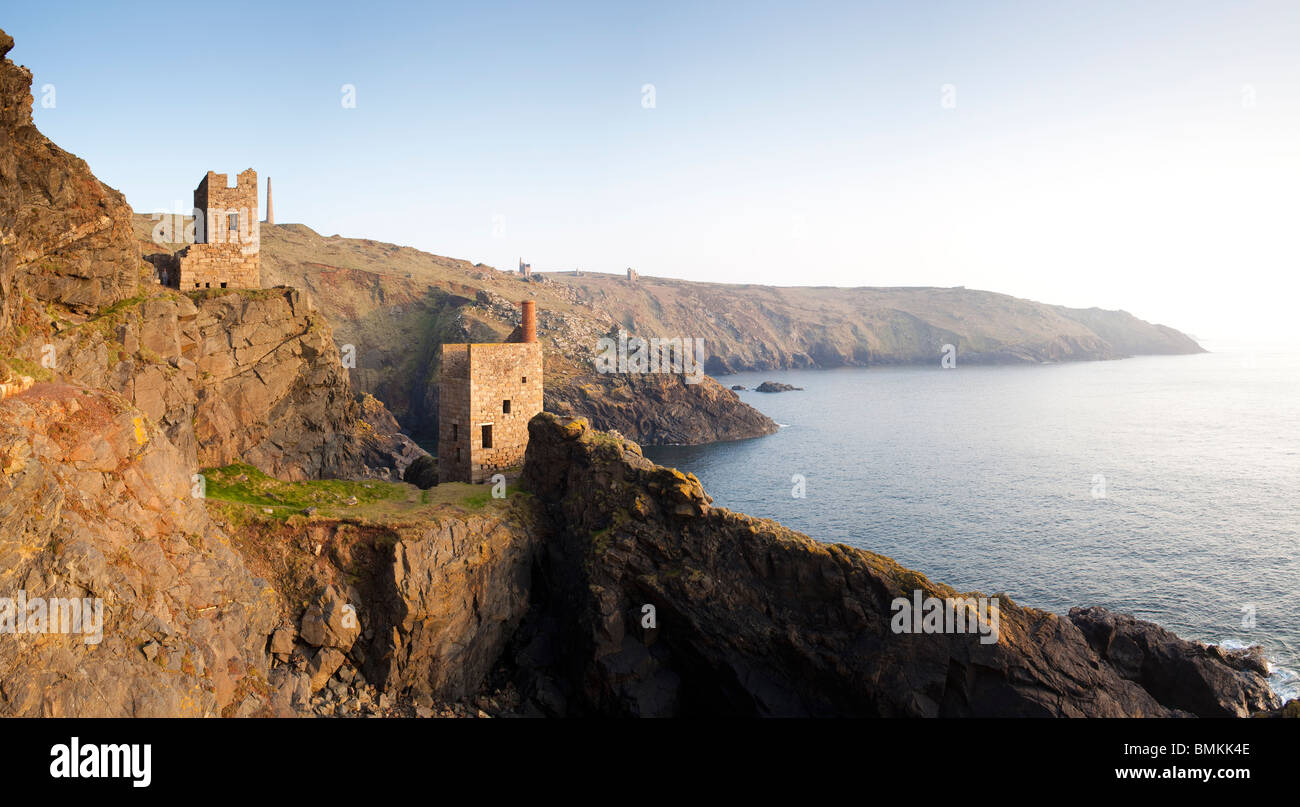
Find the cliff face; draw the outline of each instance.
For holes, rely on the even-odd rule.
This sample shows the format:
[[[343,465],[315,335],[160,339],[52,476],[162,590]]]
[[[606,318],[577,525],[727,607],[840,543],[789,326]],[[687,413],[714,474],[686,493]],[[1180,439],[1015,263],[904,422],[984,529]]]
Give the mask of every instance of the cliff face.
[[[17,302],[25,291],[38,301],[55,301],[81,312],[91,311],[134,295],[145,266],[132,236],[132,212],[121,194],[98,181],[83,161],[53,144],[36,129],[32,121],[31,72],[6,58],[0,60],[0,247],[0,306],[0,337],[15,323]],[[12,50],[13,39],[0,30],[0,57]]]
[[[742,286],[643,277],[633,286],[616,276],[555,274],[552,280],[619,323],[646,335],[688,334],[704,339],[710,356],[705,368],[714,373],[789,368],[859,366],[907,363],[937,363],[944,344],[955,345],[960,360],[969,363],[1029,363],[1120,358],[1129,355],[1203,352],[1192,339],[1168,327],[1148,324],[1123,311],[1070,309],[980,290],[923,287],[857,288]]]
[[[182,295],[154,284],[133,231],[132,214],[121,195],[98,181],[84,162],[54,145],[32,125],[31,73],[7,59],[0,61],[0,294],[0,390],[9,395],[34,381],[64,381],[120,393],[163,430],[189,464],[220,465],[242,456],[264,470],[288,478],[399,473],[422,451],[396,430],[382,404],[372,400],[366,413],[355,399],[327,324],[291,289]],[[0,51],[9,52],[13,40],[0,31]]]
[[[893,633],[891,603],[897,598],[960,596],[957,592],[879,555],[838,545],[822,544],[771,522],[713,507],[696,478],[646,461],[634,443],[591,431],[584,420],[566,420],[544,413],[530,423],[531,440],[522,482],[545,505],[553,533],[547,541],[539,613],[519,638],[526,691],[539,694],[552,710],[573,714],[675,715],[701,713],[771,716],[1087,716],[1241,715],[1278,706],[1259,672],[1244,656],[1206,650],[1130,618],[1105,631],[1106,613],[1096,608],[1074,622],[1000,598],[998,641],[985,645],[975,633]],[[647,627],[647,605],[654,609],[655,625]]]
[[[369,400],[372,423],[364,419],[361,405],[353,397],[347,375],[328,325],[296,289],[280,288],[256,293],[238,292],[200,298],[197,308],[198,345],[194,360],[197,372],[196,434],[201,466],[222,466],[241,458],[267,473],[285,479],[365,476],[376,472],[366,462],[378,462],[398,477],[410,461],[423,453],[399,432],[389,431],[391,420],[377,401]]]
[[[0,643],[0,713],[11,716],[114,717],[199,716],[252,713],[266,706],[268,664],[265,649],[276,611],[270,588],[247,572],[244,563],[192,494],[191,467],[163,433],[116,395],[62,384],[38,384],[26,393],[0,402],[0,590],[9,598],[24,593],[30,605],[21,616],[32,626],[35,599],[101,598],[103,606],[99,643],[85,641],[90,631],[13,634],[15,605],[9,607],[7,634]]]
[[[396,429],[390,415],[372,398],[364,409],[355,399],[327,324],[293,288],[182,293],[153,287],[151,296],[132,298],[91,317],[64,318],[57,313],[35,327],[27,339],[13,353],[42,376],[119,392],[164,430],[192,466],[221,466],[243,458],[265,472],[287,479],[399,475],[408,463],[424,453]]]
[[[212,503],[213,514],[224,524],[252,570],[272,582],[285,616],[273,642],[272,691],[277,713],[309,713],[332,706],[319,702],[345,683],[364,681],[391,699],[409,701],[426,707],[475,695],[500,658],[529,607],[533,568],[541,541],[535,508],[528,498],[517,495],[476,509],[449,503],[386,516],[380,524],[372,519],[293,518],[285,522],[245,515],[226,523],[227,505]],[[347,608],[355,618],[349,625]]]

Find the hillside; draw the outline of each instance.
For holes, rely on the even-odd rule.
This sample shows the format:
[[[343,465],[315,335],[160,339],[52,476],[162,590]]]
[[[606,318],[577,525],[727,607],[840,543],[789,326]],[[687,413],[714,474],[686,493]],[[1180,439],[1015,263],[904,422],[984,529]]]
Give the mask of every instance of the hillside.
[[[612,274],[536,273],[530,281],[510,272],[372,240],[322,236],[300,223],[262,227],[263,285],[290,285],[309,291],[335,330],[339,343],[355,345],[358,365],[351,372],[354,385],[385,402],[408,433],[427,444],[432,438],[437,416],[437,346],[444,341],[499,341],[519,322],[515,303],[526,296],[538,302],[540,335],[546,345],[547,411],[589,417],[597,428],[617,430],[645,444],[708,442],[767,434],[776,427],[718,383],[687,385],[674,376],[599,375],[591,364],[599,337],[624,329],[638,336],[703,338],[706,371],[713,375],[749,370],[938,362],[944,345],[955,345],[961,363],[1043,362],[1110,359],[1139,354],[1195,353],[1202,349],[1187,336],[1120,311],[1068,309],[990,292],[953,288],[856,288],[744,286],[643,277],[635,284]],[[134,229],[145,253],[161,251],[149,238],[155,221],[137,214]]]
[[[960,362],[1001,363],[1110,359],[1139,354],[1195,353],[1202,350],[1193,340],[1174,330],[1144,322],[1123,311],[1083,310],[1043,304],[992,292],[955,288],[915,287],[804,287],[742,286],[642,277],[633,285],[621,276],[585,273],[548,276],[632,331],[651,334],[687,334],[704,338],[709,354],[706,371],[717,374],[749,370],[938,362],[943,344],[955,344]]]
[[[430,448],[436,439],[440,345],[445,342],[494,342],[504,340],[519,322],[518,301],[526,297],[537,301],[539,334],[545,349],[546,410],[589,417],[603,428],[614,429],[648,443],[699,443],[755,437],[775,431],[777,425],[712,379],[688,385],[680,375],[602,375],[595,373],[590,359],[600,336],[617,331],[616,322],[561,284],[546,281],[526,282],[512,273],[370,240],[321,236],[301,224],[261,227],[262,286],[285,284],[307,291],[332,326],[338,344],[355,348],[356,366],[350,370],[353,386],[381,400],[410,435]],[[134,222],[136,236],[146,256],[178,250],[181,244],[155,244],[151,237],[157,222],[137,213]]]

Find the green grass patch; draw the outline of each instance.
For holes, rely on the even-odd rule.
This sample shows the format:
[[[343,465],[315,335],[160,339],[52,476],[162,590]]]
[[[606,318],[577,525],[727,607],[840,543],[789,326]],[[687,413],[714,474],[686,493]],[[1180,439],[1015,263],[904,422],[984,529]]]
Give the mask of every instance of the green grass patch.
[[[0,357],[0,364],[8,366],[15,374],[29,376],[38,382],[45,382],[51,380],[53,375],[49,369],[30,361],[14,356]],[[4,372],[0,372],[0,377],[4,376]]]
[[[480,510],[487,506],[489,502],[493,501],[492,490],[493,485],[473,486],[473,491],[462,497],[461,503],[469,509]],[[517,485],[506,485],[506,494],[502,501],[509,499],[513,496],[522,492]]]
[[[234,524],[241,525],[260,521],[300,519],[305,508],[315,507],[317,517],[356,519],[379,523],[419,520],[447,510],[476,511],[505,506],[531,495],[514,485],[507,486],[505,499],[493,499],[491,485],[474,485],[463,483],[446,483],[423,491],[409,483],[374,480],[317,480],[289,482],[274,478],[245,463],[204,470],[208,503]],[[356,504],[348,503],[355,496]]]
[[[105,308],[100,309],[96,315],[97,318],[110,317],[124,310],[138,305],[144,302],[148,297],[144,295],[137,295],[132,297],[120,300]]]
[[[239,463],[223,467],[204,470],[207,498],[265,508],[273,508],[276,518],[286,518],[309,507],[337,509],[370,505],[387,501],[406,501],[409,495],[410,486],[377,480],[356,481],[346,480],[314,480],[299,482],[286,482],[267,475],[251,465]],[[358,501],[354,506],[348,502],[353,496]]]

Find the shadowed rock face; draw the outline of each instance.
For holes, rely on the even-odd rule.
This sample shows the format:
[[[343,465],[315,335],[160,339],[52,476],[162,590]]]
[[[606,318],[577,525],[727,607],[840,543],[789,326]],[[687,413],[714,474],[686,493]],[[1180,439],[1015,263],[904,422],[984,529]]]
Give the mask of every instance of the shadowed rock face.
[[[1278,708],[1280,704],[1264,682],[1269,670],[1259,647],[1238,651],[1226,651],[1219,647],[1185,641],[1157,625],[1123,614],[1112,613],[1103,608],[1071,608],[1069,619],[1081,629],[1092,648],[1123,677],[1138,683],[1165,706],[1208,717],[1246,717],[1256,712]]]
[[[999,641],[983,645],[975,634],[895,634],[890,628],[891,602],[919,590],[924,596],[953,597],[958,593],[875,553],[815,542],[774,522],[714,508],[695,477],[646,461],[634,443],[592,431],[583,420],[564,420],[543,412],[530,422],[531,439],[522,482],[544,505],[554,533],[546,544],[537,613],[520,635],[518,657],[529,691],[557,712],[641,715],[709,713],[772,716],[1113,716],[1215,715],[1276,707],[1257,669],[1239,668],[1164,631],[1147,633],[1146,674],[1133,676],[1131,665],[1116,666],[1074,622],[1000,598]],[[642,627],[646,605],[655,608],[656,627]],[[1130,618],[1116,616],[1125,637],[1133,633]],[[1110,624],[1098,608],[1091,624]]]
[[[475,695],[497,662],[529,607],[533,568],[542,537],[536,530],[536,509],[529,497],[517,496],[508,504],[474,511],[451,504],[424,518],[395,515],[380,522],[372,515],[359,521],[316,518],[287,522],[245,520],[225,526],[250,568],[268,576],[285,606],[286,624],[273,637],[272,698],[277,714],[313,714],[310,695],[321,690],[342,665],[360,672],[365,680],[388,695],[427,706]]]
[[[410,531],[394,545],[391,564],[385,563],[380,572],[374,611],[378,625],[375,642],[367,653],[367,677],[390,692],[412,694],[417,700],[454,699],[475,693],[499,657],[528,608],[532,571],[538,539],[525,521],[484,516],[444,519],[419,532]]]

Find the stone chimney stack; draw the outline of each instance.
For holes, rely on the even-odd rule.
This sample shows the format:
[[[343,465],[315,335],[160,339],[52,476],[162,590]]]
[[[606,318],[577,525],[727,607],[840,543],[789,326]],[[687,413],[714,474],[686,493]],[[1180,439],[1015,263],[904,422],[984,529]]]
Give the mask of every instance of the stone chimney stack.
[[[529,300],[525,300],[520,303],[522,311],[522,321],[521,326],[523,343],[532,343],[537,341],[536,320],[535,301]]]
[[[268,176],[266,206],[267,214],[266,223],[269,225],[274,225],[274,218],[272,202],[272,195],[271,180]]]

